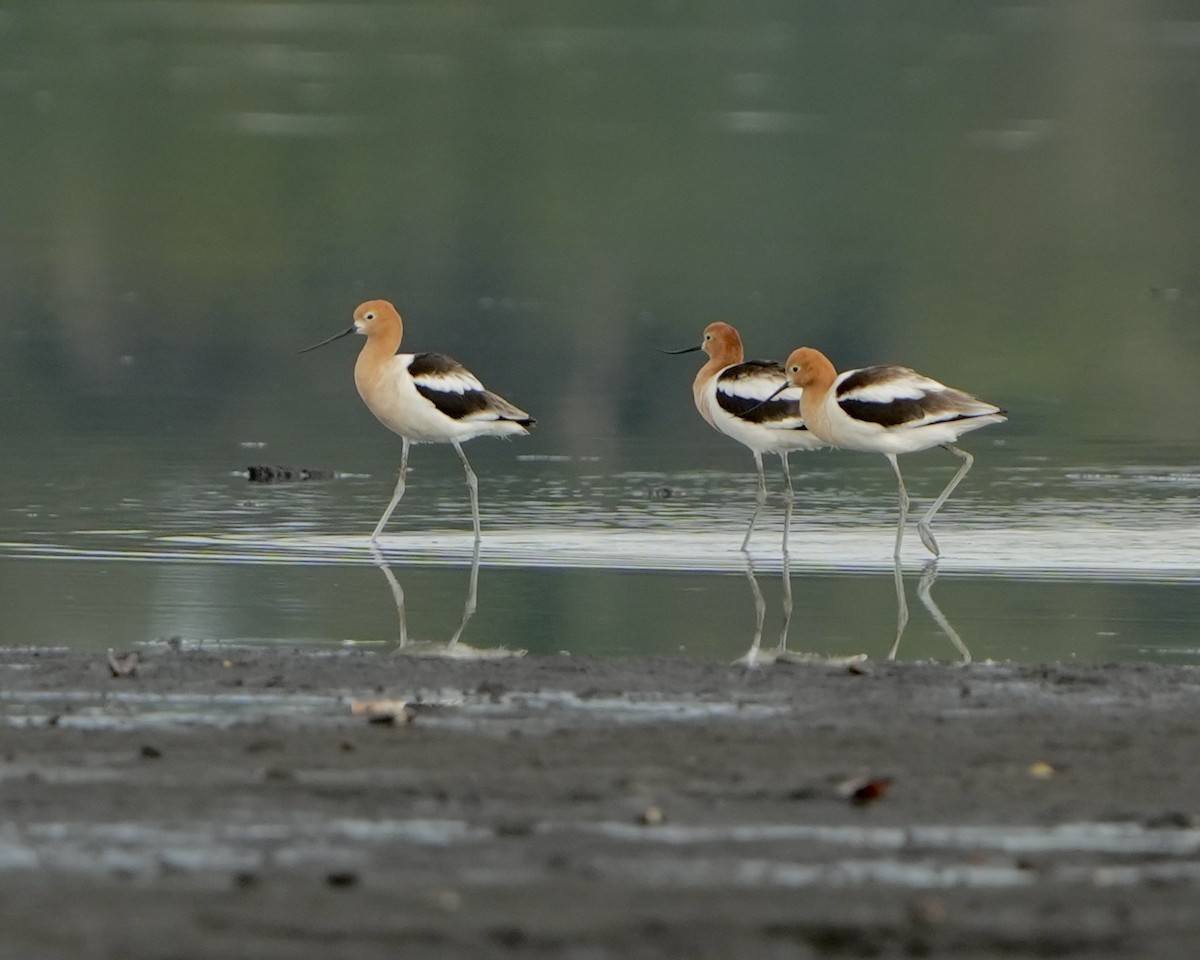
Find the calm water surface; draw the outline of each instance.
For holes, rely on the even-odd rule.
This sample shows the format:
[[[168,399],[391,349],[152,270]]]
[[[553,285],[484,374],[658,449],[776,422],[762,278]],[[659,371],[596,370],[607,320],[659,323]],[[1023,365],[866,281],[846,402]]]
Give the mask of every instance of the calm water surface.
[[[191,644],[281,643],[398,645],[401,627],[393,581],[402,591],[405,635],[414,643],[447,641],[462,622],[471,579],[470,516],[457,459],[445,448],[417,447],[408,492],[382,541],[382,558],[372,554],[366,539],[394,483],[391,472],[352,473],[324,483],[252,485],[238,469],[250,462],[270,462],[269,449],[231,444],[223,451],[116,439],[90,447],[40,451],[49,484],[31,477],[7,486],[0,501],[0,643],[102,648],[180,639]],[[473,443],[486,528],[477,573],[477,606],[460,639],[471,647],[523,649],[533,652],[693,654],[733,660],[745,653],[756,633],[755,588],[763,596],[762,650],[773,650],[781,635],[785,592],[779,498],[773,497],[755,538],[751,567],[737,548],[754,493],[749,457],[729,444],[726,472],[689,466],[652,470],[655,459],[679,465],[694,454],[686,447],[632,446],[625,460],[553,454],[536,437],[522,443]],[[978,465],[935,525],[945,556],[934,569],[911,530],[901,571],[911,616],[897,652],[901,658],[963,658],[938,614],[976,659],[1098,659],[1194,661],[1200,658],[1200,532],[1192,520],[1200,466],[1180,462],[1180,450],[1129,449],[1127,463],[1099,462],[1082,446],[1071,458],[1029,439],[984,436],[975,445]],[[793,611],[785,640],[799,654],[887,656],[896,637],[897,601],[891,555],[894,488],[883,458],[826,453],[794,457],[798,501],[787,568]],[[933,495],[955,467],[951,458],[936,452],[907,458],[913,494]],[[116,463],[145,463],[133,481]],[[917,596],[923,573],[934,610]]]

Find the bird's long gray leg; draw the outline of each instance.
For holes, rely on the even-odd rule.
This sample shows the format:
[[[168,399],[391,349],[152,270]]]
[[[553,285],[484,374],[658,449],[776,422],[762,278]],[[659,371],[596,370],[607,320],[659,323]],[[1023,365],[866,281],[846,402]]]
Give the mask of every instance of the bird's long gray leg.
[[[930,528],[931,521],[936,513],[943,505],[971,468],[974,460],[973,456],[968,452],[950,444],[942,444],[943,448],[962,458],[963,463],[952,479],[918,522],[918,532],[923,543],[935,557],[940,555],[939,548]]]
[[[898,481],[899,511],[894,552],[894,558],[899,561],[904,531],[910,501],[898,463],[896,455],[890,453],[886,455],[894,471]]]
[[[481,538],[480,523],[480,515],[478,499],[478,483],[477,478],[469,463],[459,441],[453,441],[453,445],[463,463],[467,485],[469,489],[471,503],[475,542],[479,543]]]
[[[405,491],[408,456],[411,444],[407,438],[402,438],[402,456],[398,479],[392,498],[370,537],[370,542],[375,543],[403,495]]]
[[[784,491],[785,507],[782,548],[785,558],[789,550],[790,528],[794,503],[794,491],[790,474],[790,467],[787,450],[782,450],[778,452],[781,459],[785,483]]]
[[[758,515],[765,502],[767,493],[765,476],[761,454],[757,451],[752,451],[755,461],[758,479],[758,486],[755,506],[741,548],[742,552],[748,552],[750,541]]]

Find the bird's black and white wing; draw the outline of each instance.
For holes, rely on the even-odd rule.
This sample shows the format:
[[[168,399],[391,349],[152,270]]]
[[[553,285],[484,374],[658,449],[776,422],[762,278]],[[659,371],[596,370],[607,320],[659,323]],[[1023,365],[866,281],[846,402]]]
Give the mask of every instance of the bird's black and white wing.
[[[510,420],[526,425],[534,422],[527,414],[498,395],[486,390],[480,381],[459,362],[448,356],[436,353],[413,354],[406,366],[417,391],[441,413],[455,421]]]
[[[882,365],[844,372],[835,380],[834,389],[837,405],[850,417],[863,424],[872,424],[885,429],[910,429],[985,416],[1002,415],[1003,411],[998,407],[904,367],[891,365]]]
[[[736,364],[726,368],[718,374],[715,386],[715,399],[720,409],[730,416],[742,421],[771,429],[790,430],[808,430],[800,414],[800,388],[791,387],[779,393],[779,388],[788,381],[782,364],[773,361],[757,360]]]

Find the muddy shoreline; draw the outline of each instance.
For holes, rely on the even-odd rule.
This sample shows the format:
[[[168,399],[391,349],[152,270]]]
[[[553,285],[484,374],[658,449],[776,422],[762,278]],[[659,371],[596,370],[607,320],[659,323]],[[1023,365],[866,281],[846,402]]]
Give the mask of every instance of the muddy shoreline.
[[[1194,957],[1200,925],[1194,906],[1200,882],[1200,668],[1142,665],[777,664],[752,670],[699,660],[568,657],[456,662],[358,651],[160,650],[143,653],[132,677],[115,677],[103,655],[0,649],[0,957],[459,957],[1156,956]],[[404,701],[391,720],[353,712],[356,701]]]

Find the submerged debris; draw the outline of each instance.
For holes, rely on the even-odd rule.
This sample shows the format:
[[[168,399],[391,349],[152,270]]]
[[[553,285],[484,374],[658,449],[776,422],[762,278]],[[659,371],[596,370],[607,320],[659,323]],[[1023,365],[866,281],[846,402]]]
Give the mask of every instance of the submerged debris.
[[[288,482],[314,480],[325,480],[334,479],[336,474],[332,471],[282,466],[258,465],[252,465],[247,468],[248,478],[250,482],[268,483],[273,482]]]

